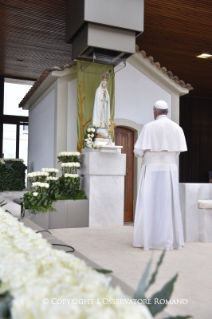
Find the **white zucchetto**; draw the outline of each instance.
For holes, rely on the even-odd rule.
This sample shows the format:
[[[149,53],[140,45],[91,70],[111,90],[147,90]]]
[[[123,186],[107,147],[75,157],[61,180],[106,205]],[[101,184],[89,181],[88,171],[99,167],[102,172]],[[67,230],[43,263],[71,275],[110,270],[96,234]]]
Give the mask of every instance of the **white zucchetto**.
[[[154,108],[161,109],[168,109],[168,105],[165,101],[161,100],[157,100],[159,101],[156,101],[154,105],[156,107]]]

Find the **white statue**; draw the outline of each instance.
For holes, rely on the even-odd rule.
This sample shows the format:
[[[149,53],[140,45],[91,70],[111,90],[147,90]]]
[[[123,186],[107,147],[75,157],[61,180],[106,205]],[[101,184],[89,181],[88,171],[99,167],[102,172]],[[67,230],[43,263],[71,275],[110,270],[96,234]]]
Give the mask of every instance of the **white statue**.
[[[97,137],[100,138],[107,138],[108,136],[108,132],[107,130],[109,122],[110,116],[110,97],[107,88],[107,83],[109,79],[109,75],[110,74],[106,73],[102,75],[102,80],[99,86],[96,91],[95,99],[94,103],[93,114],[92,124],[98,127],[97,132]]]

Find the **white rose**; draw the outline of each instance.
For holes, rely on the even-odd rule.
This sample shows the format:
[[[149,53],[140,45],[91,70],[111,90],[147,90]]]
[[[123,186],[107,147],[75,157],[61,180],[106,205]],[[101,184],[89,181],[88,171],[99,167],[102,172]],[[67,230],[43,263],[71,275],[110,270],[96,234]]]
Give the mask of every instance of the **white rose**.
[[[90,132],[92,130],[89,128],[88,127],[87,132]]]
[[[94,137],[94,134],[91,134],[91,137]]]
[[[87,134],[88,139],[90,136],[90,134]]]
[[[33,192],[33,196],[38,196],[38,192]]]

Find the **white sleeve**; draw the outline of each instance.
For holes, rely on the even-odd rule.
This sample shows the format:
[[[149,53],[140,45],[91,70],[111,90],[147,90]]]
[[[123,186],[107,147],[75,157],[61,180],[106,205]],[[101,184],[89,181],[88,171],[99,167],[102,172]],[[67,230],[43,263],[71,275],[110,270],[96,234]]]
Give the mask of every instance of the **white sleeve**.
[[[144,155],[144,153],[145,151],[137,149],[134,149],[134,153],[136,157],[143,157]]]

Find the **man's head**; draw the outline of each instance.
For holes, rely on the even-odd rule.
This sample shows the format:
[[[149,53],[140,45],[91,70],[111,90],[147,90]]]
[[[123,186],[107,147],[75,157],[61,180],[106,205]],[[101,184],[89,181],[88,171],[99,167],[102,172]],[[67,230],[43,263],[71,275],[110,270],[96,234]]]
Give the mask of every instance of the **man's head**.
[[[153,108],[154,115],[154,119],[156,120],[158,116],[163,115],[167,115],[168,113],[168,105],[165,101],[161,100],[160,100],[156,102],[155,103],[155,104]]]

